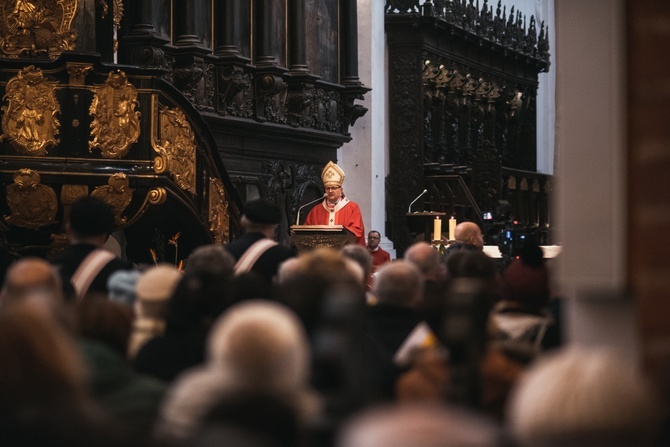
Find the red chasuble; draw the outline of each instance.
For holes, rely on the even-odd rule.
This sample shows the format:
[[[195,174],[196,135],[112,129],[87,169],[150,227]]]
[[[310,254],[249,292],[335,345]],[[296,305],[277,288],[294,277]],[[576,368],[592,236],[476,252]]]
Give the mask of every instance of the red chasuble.
[[[325,198],[322,203],[312,208],[304,223],[306,225],[341,225],[356,236],[356,243],[360,245],[366,246],[364,225],[359,206],[354,202],[350,201],[344,196],[333,208],[328,208]]]

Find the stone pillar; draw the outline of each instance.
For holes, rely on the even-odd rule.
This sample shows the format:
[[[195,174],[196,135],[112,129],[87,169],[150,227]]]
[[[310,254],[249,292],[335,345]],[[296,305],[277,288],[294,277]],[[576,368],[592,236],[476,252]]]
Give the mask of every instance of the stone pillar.
[[[309,71],[306,61],[306,43],[305,22],[306,18],[305,13],[305,0],[289,0],[289,56],[289,69],[291,73],[301,74],[310,72]]]

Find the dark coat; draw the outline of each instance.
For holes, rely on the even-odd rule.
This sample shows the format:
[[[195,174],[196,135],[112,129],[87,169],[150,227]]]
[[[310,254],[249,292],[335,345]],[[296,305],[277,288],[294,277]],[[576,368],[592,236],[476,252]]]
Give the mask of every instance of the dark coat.
[[[80,244],[70,245],[65,251],[51,260],[51,262],[60,272],[66,292],[74,292],[70,280],[83,260],[97,247],[91,244],[82,243]],[[98,292],[108,294],[107,282],[111,274],[119,270],[133,270],[135,266],[131,263],[117,258],[115,258],[102,268],[91,284],[88,290],[90,292]]]
[[[263,253],[252,267],[250,271],[257,273],[271,283],[274,276],[276,275],[279,265],[288,259],[293,257],[297,254],[292,250],[281,245],[277,245],[270,248]],[[236,240],[223,247],[238,261],[247,250],[256,242],[266,237],[260,233],[247,233]]]

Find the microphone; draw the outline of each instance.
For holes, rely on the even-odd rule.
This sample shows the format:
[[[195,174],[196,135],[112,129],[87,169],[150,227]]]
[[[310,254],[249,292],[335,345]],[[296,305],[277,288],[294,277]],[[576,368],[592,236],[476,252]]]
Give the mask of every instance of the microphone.
[[[299,207],[297,214],[296,225],[299,225],[300,217],[300,213],[303,208],[309,205],[317,202],[327,197],[327,194],[325,193],[320,197],[303,205]]]
[[[411,208],[414,203],[421,197],[425,194],[427,193],[427,189],[424,189],[410,204],[408,208],[408,213],[411,213]]]

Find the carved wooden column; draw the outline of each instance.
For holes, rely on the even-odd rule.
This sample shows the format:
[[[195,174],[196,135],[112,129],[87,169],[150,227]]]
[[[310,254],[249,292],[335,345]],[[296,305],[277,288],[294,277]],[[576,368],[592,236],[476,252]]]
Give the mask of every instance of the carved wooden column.
[[[196,46],[201,44],[202,42],[197,32],[196,11],[200,8],[206,7],[204,0],[174,0],[174,15],[173,19],[175,35],[173,44],[178,47],[189,46]]]
[[[358,39],[357,16],[357,0],[342,0],[340,16],[341,20],[340,36],[341,54],[342,54],[340,71],[341,75],[341,83],[345,85],[350,84],[360,84],[358,73]]]
[[[291,73],[301,74],[310,72],[306,62],[306,41],[305,22],[306,18],[305,13],[305,0],[289,0],[289,49],[289,68]]]
[[[272,67],[278,65],[278,60],[274,53],[273,39],[277,38],[271,33],[277,20],[283,23],[283,17],[275,17],[275,10],[272,6],[272,0],[257,0],[255,4],[255,23],[256,48],[254,61],[258,67]]]
[[[216,0],[215,7],[215,30],[217,42],[215,52],[216,56],[226,56],[239,57],[241,54],[240,44],[243,40],[248,18],[245,19],[239,0]]]
[[[154,9],[152,0],[135,0],[132,4],[134,8],[135,21],[131,27],[130,34],[134,36],[144,35],[149,36],[153,36],[156,32],[155,26],[153,21]]]

